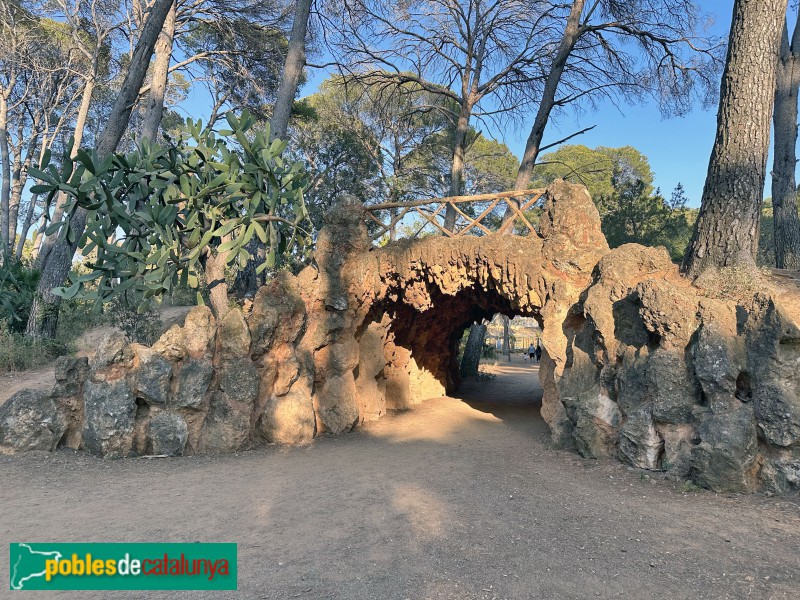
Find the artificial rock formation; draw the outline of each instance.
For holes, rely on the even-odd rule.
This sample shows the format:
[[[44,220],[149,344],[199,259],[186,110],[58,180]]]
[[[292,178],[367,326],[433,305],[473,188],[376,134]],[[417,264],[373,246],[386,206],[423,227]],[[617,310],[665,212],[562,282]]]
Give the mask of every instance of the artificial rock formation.
[[[323,432],[340,434],[395,409],[404,409],[459,387],[457,346],[466,326],[497,313],[535,317],[543,327],[541,379],[544,390],[542,412],[557,446],[573,448],[586,457],[615,457],[637,468],[666,471],[712,489],[742,491],[764,489],[779,492],[800,490],[800,290],[766,281],[759,292],[734,297],[696,287],[680,276],[664,249],[627,245],[610,251],[601,231],[599,215],[585,188],[558,181],[548,188],[539,236],[431,237],[375,248],[370,244],[360,204],[345,199],[328,215],[316,247],[315,264],[295,276],[284,272],[257,293],[249,315],[233,309],[217,324],[206,307],[193,308],[182,327],[172,326],[152,348],[126,343],[118,336],[104,341],[92,362],[63,358],[56,371],[57,384],[50,396],[22,392],[0,407],[0,451],[51,450],[58,446],[84,449],[102,456],[233,452],[266,443],[304,444]]]

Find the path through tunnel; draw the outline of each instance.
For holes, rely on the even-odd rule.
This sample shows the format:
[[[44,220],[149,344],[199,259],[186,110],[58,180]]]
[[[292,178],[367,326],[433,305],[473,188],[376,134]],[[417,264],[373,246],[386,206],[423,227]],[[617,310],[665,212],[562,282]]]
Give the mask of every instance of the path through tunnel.
[[[425,289],[429,299],[425,310],[421,310],[406,298],[406,289],[389,295],[373,305],[356,335],[363,349],[371,343],[366,341],[378,337],[382,342],[385,367],[378,377],[383,379],[382,391],[386,410],[407,409],[423,401],[444,396],[462,400],[474,408],[487,412],[534,412],[537,417],[541,406],[542,389],[538,381],[538,365],[525,361],[522,353],[514,353],[510,363],[500,356],[486,364],[483,376],[462,379],[459,367],[459,343],[470,326],[499,314],[509,317],[532,317],[542,328],[542,320],[537,308],[531,307],[521,310],[494,288],[484,289],[478,285],[467,287],[454,294],[445,294],[434,284]],[[369,373],[358,373],[357,382],[365,376],[370,377]]]

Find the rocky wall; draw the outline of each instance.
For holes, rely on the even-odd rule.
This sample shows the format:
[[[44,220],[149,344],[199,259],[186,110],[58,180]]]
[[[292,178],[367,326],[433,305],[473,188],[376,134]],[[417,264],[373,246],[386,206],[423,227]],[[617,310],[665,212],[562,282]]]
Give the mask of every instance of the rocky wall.
[[[248,314],[233,309],[217,322],[205,306],[192,309],[183,326],[172,326],[152,348],[127,343],[119,334],[105,340],[92,360],[64,358],[56,366],[56,385],[50,394],[21,391],[0,407],[0,453],[73,447],[107,457],[235,452],[265,443],[302,444],[325,432],[339,435],[392,409],[406,409],[427,398],[440,396],[458,387],[457,345],[463,331],[474,321],[497,314],[534,316],[543,327],[541,379],[544,390],[542,412],[557,446],[573,448],[586,457],[614,457],[638,468],[665,471],[715,490],[800,490],[800,289],[766,279],[757,293],[731,295],[694,286],[680,276],[664,250],[630,244],[610,251],[600,229],[599,215],[585,188],[556,181],[548,190],[539,236],[432,237],[375,248],[369,242],[360,205],[346,198],[328,215],[317,245],[314,264],[295,277],[285,272],[259,291]]]

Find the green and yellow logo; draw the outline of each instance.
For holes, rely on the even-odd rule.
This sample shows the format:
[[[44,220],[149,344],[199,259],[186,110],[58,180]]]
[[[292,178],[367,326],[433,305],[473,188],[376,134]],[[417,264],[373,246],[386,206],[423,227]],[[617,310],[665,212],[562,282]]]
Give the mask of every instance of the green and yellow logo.
[[[237,545],[232,543],[11,543],[10,547],[10,590],[237,590]]]

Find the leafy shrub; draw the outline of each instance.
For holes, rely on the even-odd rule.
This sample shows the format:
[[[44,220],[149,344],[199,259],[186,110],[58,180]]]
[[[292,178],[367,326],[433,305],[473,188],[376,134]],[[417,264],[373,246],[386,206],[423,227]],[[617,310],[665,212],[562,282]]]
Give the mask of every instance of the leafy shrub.
[[[26,325],[30,309],[39,279],[39,272],[17,261],[7,261],[0,268],[0,321],[4,321],[8,330],[16,332],[23,332]]]
[[[144,310],[139,310],[126,301],[125,297],[117,297],[105,307],[111,323],[120,329],[130,341],[151,346],[158,338],[161,328],[161,321],[158,313],[151,307]]]
[[[232,268],[242,268],[253,258],[247,248],[250,241],[256,237],[266,249],[264,261],[256,268],[257,273],[276,266],[279,258],[296,245],[310,244],[310,238],[300,225],[309,216],[302,196],[308,180],[302,164],[283,159],[286,142],[269,139],[269,130],[254,130],[255,119],[245,110],[239,119],[230,112],[226,116],[231,129],[217,132],[190,119],[174,139],[167,138],[163,144],[144,143],[133,152],[100,158],[96,152],[79,149],[73,161],[67,147],[58,170],[47,152],[40,168],[30,172],[43,183],[33,187],[32,193],[46,194],[49,205],[60,191],[67,196],[62,221],[50,225],[45,232],[76,243],[84,256],[93,256],[88,273],[70,278],[67,286],[53,291],[66,299],[78,297],[94,300],[99,305],[122,295],[144,307],[152,297],[170,294],[175,287],[198,287],[200,272],[218,261]],[[70,217],[80,207],[89,213],[84,233],[70,229]]]
[[[0,320],[0,372],[12,372],[28,370],[50,362],[55,358],[68,352],[69,348],[59,339],[52,340],[48,339],[34,339],[12,330],[6,320]]]

